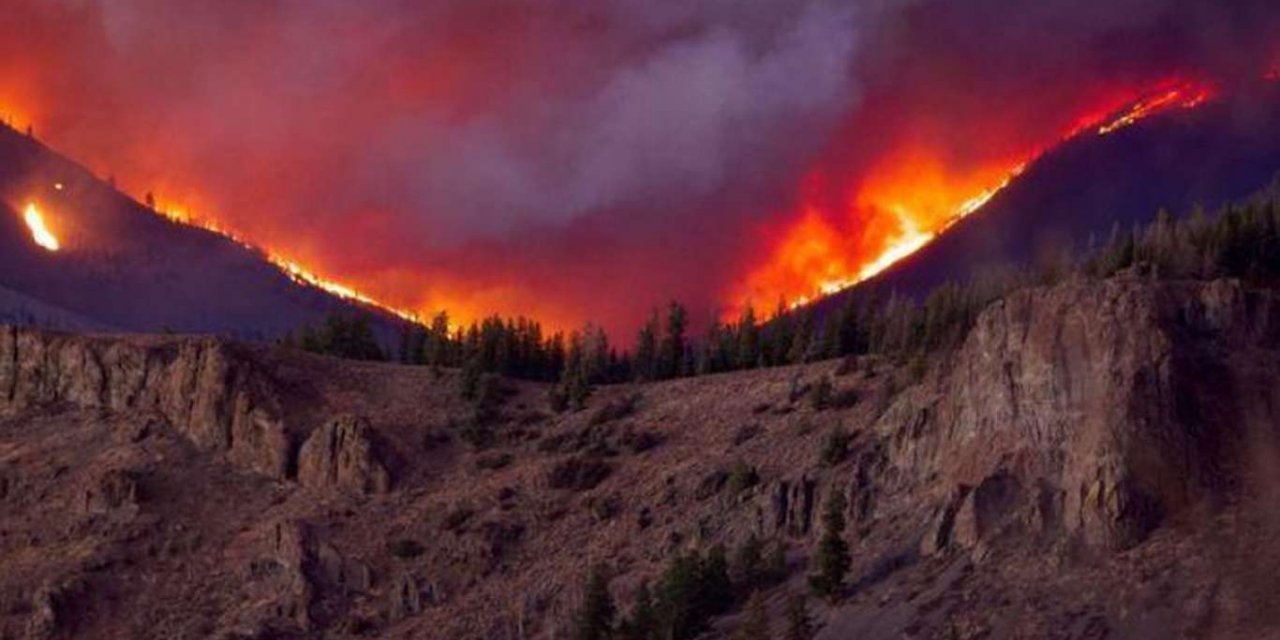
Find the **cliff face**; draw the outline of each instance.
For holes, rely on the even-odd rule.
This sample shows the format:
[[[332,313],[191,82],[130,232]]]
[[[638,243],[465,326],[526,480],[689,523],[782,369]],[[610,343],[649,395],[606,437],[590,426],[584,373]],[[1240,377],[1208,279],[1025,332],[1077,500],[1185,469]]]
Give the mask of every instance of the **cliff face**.
[[[999,302],[983,313],[962,348],[939,366],[922,385],[903,394],[875,426],[887,438],[897,475],[952,497],[945,510],[974,514],[977,538],[1007,519],[1019,519],[1040,534],[1058,535],[1093,546],[1123,549],[1143,539],[1165,516],[1200,501],[1221,499],[1250,472],[1249,449],[1275,446],[1280,435],[1280,389],[1274,384],[1280,368],[1280,299],[1271,292],[1247,291],[1235,282],[1187,285],[1115,280],[1104,282],[1075,282],[1045,290],[1026,291]]]
[[[923,378],[875,357],[597,390],[585,412],[550,414],[542,385],[514,382],[491,423],[479,426],[453,372],[333,360],[205,338],[76,336],[0,328],[0,559],[0,637],[235,637],[561,638],[589,563],[614,569],[613,592],[624,608],[642,580],[653,580],[673,554],[723,543],[731,550],[753,535],[786,553],[787,579],[770,593],[771,609],[780,618],[786,591],[802,592],[830,492],[844,492],[854,564],[849,587],[836,605],[811,602],[824,638],[1001,637],[1251,637],[1280,619],[1264,602],[1280,587],[1280,553],[1268,552],[1280,503],[1263,505],[1280,453],[1280,293],[1234,283],[1163,283],[1132,279],[1075,282],[1017,293],[988,307],[959,349],[935,357]],[[854,402],[822,407],[810,403],[804,390],[824,378]],[[825,455],[827,436],[839,427],[849,437],[845,456]],[[467,443],[480,427],[492,429],[484,450]],[[625,401],[634,413],[604,417],[603,407]]]
[[[17,328],[4,328],[0,330],[0,412],[15,413],[64,405],[76,408],[147,414],[158,417],[208,451],[225,454],[236,465],[282,479],[290,470],[290,441],[275,393],[265,376],[255,368],[249,349],[207,338],[98,338],[53,334]]]

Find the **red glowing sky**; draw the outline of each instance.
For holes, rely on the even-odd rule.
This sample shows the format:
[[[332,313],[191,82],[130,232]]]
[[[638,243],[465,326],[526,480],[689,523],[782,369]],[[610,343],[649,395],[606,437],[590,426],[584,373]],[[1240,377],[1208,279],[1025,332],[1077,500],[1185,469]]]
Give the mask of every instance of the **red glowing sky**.
[[[800,298],[868,272],[885,254],[940,230],[963,208],[1080,126],[1102,121],[1114,111],[1184,81],[1197,89],[1261,74],[1276,50],[1280,11],[1265,2],[1120,0],[1084,10],[1076,2],[771,0],[689,6],[632,0],[519,2],[515,0],[356,3],[15,0],[0,25],[0,111],[135,195],[153,191],[162,205],[228,229],[272,252],[396,307],[428,313],[444,307],[464,319],[487,313],[528,314],[565,328],[590,320],[628,330],[654,305],[680,298],[703,319],[751,300],[760,307]]]

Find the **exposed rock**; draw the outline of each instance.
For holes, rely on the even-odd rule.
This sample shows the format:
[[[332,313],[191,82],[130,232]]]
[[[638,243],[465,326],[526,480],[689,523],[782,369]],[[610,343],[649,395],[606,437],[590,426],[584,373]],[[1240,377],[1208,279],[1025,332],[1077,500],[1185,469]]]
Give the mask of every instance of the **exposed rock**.
[[[373,432],[366,419],[345,415],[333,419],[311,434],[301,447],[298,459],[298,481],[304,485],[317,488],[339,488],[366,494],[385,493],[390,489],[391,481],[390,473],[384,465],[375,445]]]
[[[32,610],[28,623],[27,634],[29,638],[47,638],[70,637],[74,623],[75,601],[84,588],[84,584],[78,578],[53,584],[46,584],[35,593],[32,600]]]
[[[277,399],[264,377],[259,375],[246,351],[212,338],[188,338],[127,340],[63,335],[10,327],[0,327],[0,414],[63,404],[83,408],[158,415],[203,448],[225,453],[231,462],[282,479],[288,468],[289,439],[281,419]]]
[[[1272,395],[1274,363],[1253,363],[1223,354],[1247,352],[1252,345],[1274,347],[1280,323],[1280,302],[1267,292],[1247,292],[1233,281],[1183,285],[1113,280],[1104,282],[1072,282],[1054,288],[1019,292],[985,310],[960,350],[922,384],[903,393],[880,419],[876,428],[892,448],[887,453],[899,477],[917,485],[934,478],[943,485],[980,487],[962,518],[965,530],[956,542],[972,544],[1012,510],[1025,513],[1045,530],[1061,528],[1064,534],[1094,547],[1127,547],[1143,539],[1170,512],[1215,495],[1238,480],[1242,442],[1258,437],[1274,439],[1280,410]],[[1222,428],[1204,429],[1209,422]]]
[[[307,549],[307,531],[302,523],[290,521],[277,521],[260,528],[252,534],[254,541],[246,545],[252,556],[245,566],[243,579],[247,608],[237,612],[238,618],[230,625],[236,628],[251,629],[267,626],[275,627],[283,623],[305,630],[310,628],[312,623],[310,612],[314,589],[306,571],[309,555]]]
[[[771,516],[768,522],[770,526],[765,533],[769,535],[786,535],[794,537],[807,536],[812,529],[817,487],[817,481],[807,476],[802,476],[795,481],[779,480],[768,493]]]
[[[138,484],[133,472],[121,469],[110,469],[94,478],[83,490],[83,509],[86,514],[103,514],[127,508],[136,508],[138,500]]]

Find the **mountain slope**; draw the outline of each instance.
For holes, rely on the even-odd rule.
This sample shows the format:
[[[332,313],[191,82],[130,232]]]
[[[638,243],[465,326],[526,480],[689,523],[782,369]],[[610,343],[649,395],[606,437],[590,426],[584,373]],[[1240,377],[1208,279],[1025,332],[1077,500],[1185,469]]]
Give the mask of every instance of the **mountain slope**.
[[[132,331],[212,332],[256,339],[274,337],[338,311],[371,313],[388,336],[399,323],[394,317],[335,297],[316,288],[295,282],[257,253],[216,234],[175,223],[154,214],[101,181],[81,167],[12,129],[0,126],[0,286],[103,327]],[[64,246],[59,252],[48,252],[34,244],[20,214],[30,202],[37,202]],[[20,312],[17,307],[6,305],[0,311],[11,318]]]
[[[1271,182],[1280,172],[1280,88],[1272,83],[1190,111],[1168,113],[1104,136],[1087,136],[1071,142],[1045,156],[978,211],[954,225],[934,241],[861,287],[921,295],[947,281],[962,282],[986,270],[1028,263],[1070,248],[1085,250],[1091,240],[1105,244],[1114,225],[1126,230],[1134,224],[1150,221],[1161,207],[1181,216],[1198,204],[1211,208],[1248,196]]]
[[[765,593],[776,621],[787,593],[806,591],[806,567],[819,545],[821,504],[834,492],[845,495],[854,562],[850,588],[833,604],[810,600],[822,638],[1044,638],[1259,637],[1280,621],[1273,599],[1280,570],[1273,472],[1280,446],[1280,397],[1273,381],[1280,370],[1280,294],[1234,282],[1166,282],[1116,277],[1021,291],[988,307],[963,345],[918,377],[874,357],[845,366],[832,362],[599,389],[583,413],[545,414],[546,386],[511,381],[494,414],[480,417],[460,396],[458,372],[344,361],[206,338],[73,336],[11,329],[0,331],[0,547],[0,636],[31,630],[39,637],[414,638],[564,638],[590,564],[610,567],[613,592],[626,610],[641,581],[652,581],[676,554],[723,544],[735,550],[752,535],[786,550],[782,580]],[[824,377],[834,382],[837,406],[815,407],[803,391]],[[850,435],[842,456],[824,452],[836,427]]]

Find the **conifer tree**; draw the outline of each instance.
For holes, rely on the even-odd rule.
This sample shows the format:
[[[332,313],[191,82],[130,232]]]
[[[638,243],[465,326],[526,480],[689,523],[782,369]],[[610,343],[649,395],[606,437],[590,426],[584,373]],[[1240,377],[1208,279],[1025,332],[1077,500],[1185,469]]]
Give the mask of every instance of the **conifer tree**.
[[[833,488],[824,509],[824,534],[819,543],[818,554],[816,558],[816,573],[810,576],[811,585],[817,593],[829,598],[836,597],[844,585],[845,578],[851,566],[851,559],[848,546],[843,537],[845,526],[844,512],[847,505],[842,492]]]
[[[613,626],[616,610],[613,600],[609,592],[609,578],[604,567],[597,565],[592,568],[586,586],[581,607],[575,618],[572,636],[574,640],[607,640],[613,636]]]

